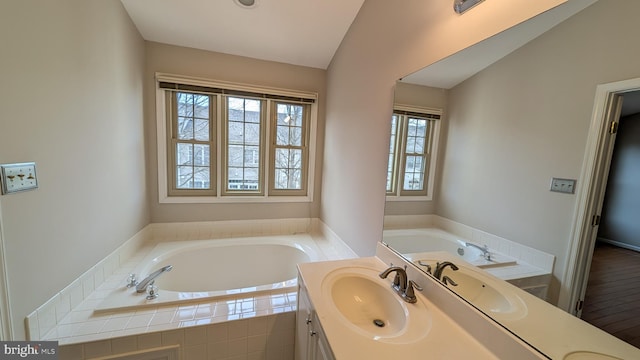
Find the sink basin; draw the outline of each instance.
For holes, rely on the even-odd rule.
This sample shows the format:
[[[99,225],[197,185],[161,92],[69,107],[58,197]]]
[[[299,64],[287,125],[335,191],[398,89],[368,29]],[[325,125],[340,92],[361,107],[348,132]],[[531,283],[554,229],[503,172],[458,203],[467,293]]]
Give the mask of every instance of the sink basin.
[[[481,310],[498,320],[515,320],[524,317],[527,313],[526,305],[522,299],[511,289],[511,285],[500,279],[495,279],[481,270],[477,269],[461,264],[457,264],[459,269],[455,271],[448,266],[441,275],[447,276],[457,283],[458,286],[447,285],[450,289]],[[433,269],[438,261],[433,259],[424,259],[419,262],[430,264]],[[418,261],[415,262],[420,266]]]
[[[348,274],[335,280],[331,289],[332,299],[336,307],[347,320],[356,326],[366,331],[381,335],[389,335],[398,333],[405,327],[407,318],[406,307],[399,302],[396,294],[387,290],[384,285],[358,274]]]
[[[567,355],[562,359],[566,360],[623,360],[619,358],[599,353],[587,351],[578,351],[576,352],[572,352]]]
[[[427,335],[431,327],[431,319],[428,308],[420,299],[414,304],[406,303],[391,287],[392,273],[389,279],[381,279],[378,275],[381,270],[361,267],[346,267],[332,271],[323,279],[322,286],[323,300],[330,304],[329,308],[335,317],[344,327],[361,335],[378,341],[389,342],[410,342],[415,341]]]

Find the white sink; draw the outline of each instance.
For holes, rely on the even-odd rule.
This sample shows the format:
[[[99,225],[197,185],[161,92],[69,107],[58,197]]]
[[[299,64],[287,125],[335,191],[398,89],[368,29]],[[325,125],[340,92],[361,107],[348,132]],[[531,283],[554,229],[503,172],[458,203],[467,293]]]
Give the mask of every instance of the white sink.
[[[424,337],[429,333],[432,324],[429,310],[420,299],[414,304],[406,303],[391,287],[390,279],[380,279],[378,275],[381,270],[361,267],[346,267],[337,269],[331,272],[323,279],[322,286],[323,300],[332,305],[330,308],[345,327],[361,335],[374,340],[386,342],[399,342],[403,343],[416,341]]]
[[[359,274],[350,274],[336,279],[331,288],[331,293],[334,304],[345,318],[353,324],[366,331],[375,334],[393,335],[399,333],[406,325],[406,309],[396,299],[397,295],[389,291],[381,284]]]
[[[484,312],[498,320],[515,320],[524,317],[527,313],[527,309],[524,302],[511,287],[511,285],[504,281],[493,277],[482,270],[471,267],[461,263],[457,263],[458,270],[454,271],[451,267],[447,267],[442,273],[442,277],[447,276],[458,284],[457,286],[446,285],[453,291]],[[429,264],[434,270],[438,261],[435,259],[424,259],[414,262],[424,269],[420,264]]]

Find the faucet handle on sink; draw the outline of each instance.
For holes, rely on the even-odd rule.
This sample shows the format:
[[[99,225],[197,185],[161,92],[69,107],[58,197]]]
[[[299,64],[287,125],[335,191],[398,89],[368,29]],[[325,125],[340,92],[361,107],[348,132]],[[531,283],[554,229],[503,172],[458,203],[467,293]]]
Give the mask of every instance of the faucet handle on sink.
[[[408,283],[407,287],[403,296],[407,302],[414,303],[417,301],[414,290],[422,291],[424,289],[412,280],[409,280]]]

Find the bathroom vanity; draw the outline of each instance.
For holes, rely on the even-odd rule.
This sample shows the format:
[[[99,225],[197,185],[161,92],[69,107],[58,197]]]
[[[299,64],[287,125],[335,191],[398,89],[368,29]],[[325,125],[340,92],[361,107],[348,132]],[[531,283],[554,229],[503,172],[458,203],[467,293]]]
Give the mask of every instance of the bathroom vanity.
[[[493,359],[509,358],[528,359],[545,359],[541,355],[507,333],[503,329],[484,320],[473,325],[462,326],[446,313],[450,311],[476,321],[481,315],[464,302],[451,298],[449,306],[441,307],[435,303],[442,300],[441,295],[452,295],[435,283],[430,284],[420,279],[423,291],[416,293],[417,303],[406,303],[391,287],[393,276],[381,280],[379,273],[390,267],[377,257],[299,264],[299,288],[296,341],[296,360],[341,359],[376,359],[409,358],[418,354],[426,354],[435,359],[454,358]],[[419,273],[407,268],[408,278],[417,281]],[[489,345],[479,341],[478,337],[493,340]],[[433,299],[425,294],[433,294],[438,290],[442,293]],[[487,324],[493,327],[488,331]]]
[[[361,358],[374,359],[408,358],[421,354],[436,359],[639,359],[640,351],[510,284],[493,276],[490,283],[493,293],[508,294],[504,299],[518,302],[518,307],[514,313],[505,312],[502,321],[518,322],[541,329],[533,339],[523,339],[513,334],[486,314],[457,295],[434,277],[425,273],[380,243],[375,257],[299,264],[299,288],[296,339],[296,360],[357,359]],[[405,269],[406,277],[400,281],[414,280],[417,286],[415,303],[406,302],[393,287],[393,273],[385,280],[378,275],[392,266],[397,269]],[[490,274],[476,274],[472,268],[448,274],[453,278],[459,274],[460,286],[472,286],[479,281],[488,281]],[[531,344],[545,343],[544,354]],[[442,254],[434,253],[434,259]]]

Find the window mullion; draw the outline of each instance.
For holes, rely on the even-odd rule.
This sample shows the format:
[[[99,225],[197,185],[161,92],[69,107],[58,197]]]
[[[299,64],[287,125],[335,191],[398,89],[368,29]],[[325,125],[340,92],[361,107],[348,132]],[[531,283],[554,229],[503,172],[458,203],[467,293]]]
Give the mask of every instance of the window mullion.
[[[261,144],[264,162],[262,172],[264,191],[263,197],[268,197],[270,194],[270,185],[273,175],[271,161],[271,155],[272,147],[275,147],[275,140],[273,140],[273,145],[271,139],[269,139],[271,132],[271,123],[270,119],[272,112],[272,100],[267,100],[265,106],[266,108],[263,115],[265,121],[263,121],[264,124],[263,137]]]

